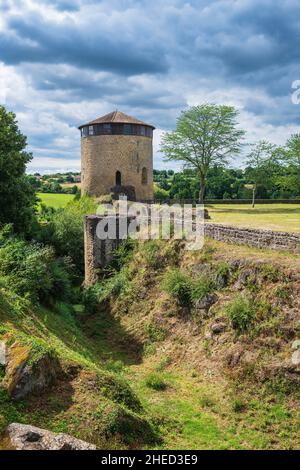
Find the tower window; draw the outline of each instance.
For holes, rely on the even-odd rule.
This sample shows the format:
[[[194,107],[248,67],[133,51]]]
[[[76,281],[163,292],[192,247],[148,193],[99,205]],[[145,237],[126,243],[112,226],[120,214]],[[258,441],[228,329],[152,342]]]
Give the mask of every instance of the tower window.
[[[144,167],[142,169],[142,184],[145,185],[149,182],[148,181],[147,169],[148,168]]]
[[[129,124],[124,124],[123,131],[124,129],[124,134],[129,135],[132,133],[131,125]]]
[[[94,126],[89,126],[89,135],[94,135]]]
[[[111,128],[111,124],[103,124],[103,133],[106,134],[111,134],[112,130]]]
[[[115,180],[116,186],[121,186],[121,172],[119,171],[116,172],[116,176]]]

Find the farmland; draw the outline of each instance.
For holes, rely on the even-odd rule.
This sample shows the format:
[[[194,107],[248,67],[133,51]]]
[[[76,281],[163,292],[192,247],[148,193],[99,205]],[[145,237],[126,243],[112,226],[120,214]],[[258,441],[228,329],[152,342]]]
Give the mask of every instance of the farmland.
[[[46,205],[47,206],[52,207],[56,209],[61,208],[67,205],[67,203],[71,201],[74,197],[74,195],[68,194],[43,193],[37,193],[39,199],[40,199],[41,203]]]

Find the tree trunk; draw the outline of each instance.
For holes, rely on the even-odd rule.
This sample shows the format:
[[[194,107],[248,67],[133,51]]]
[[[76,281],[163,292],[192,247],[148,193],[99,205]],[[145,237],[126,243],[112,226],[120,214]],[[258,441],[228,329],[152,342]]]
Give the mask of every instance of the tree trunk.
[[[255,204],[256,188],[256,184],[254,184],[253,189],[252,204],[252,208],[255,208]]]
[[[201,177],[200,178],[200,185],[199,198],[199,202],[200,204],[204,204],[205,185],[205,179]]]

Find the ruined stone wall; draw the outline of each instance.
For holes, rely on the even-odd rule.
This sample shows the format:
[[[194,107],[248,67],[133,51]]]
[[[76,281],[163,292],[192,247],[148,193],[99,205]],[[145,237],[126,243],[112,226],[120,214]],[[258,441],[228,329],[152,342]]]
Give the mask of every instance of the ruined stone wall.
[[[206,223],[205,226],[205,236],[207,236],[217,240],[238,244],[244,244],[252,247],[279,250],[300,253],[300,234],[296,234],[285,232],[279,232],[266,230],[242,228],[218,224]]]
[[[84,238],[85,284],[86,286],[93,285],[98,279],[99,270],[107,265],[112,259],[114,250],[120,245],[119,226],[123,223],[128,229],[128,226],[133,219],[133,217],[109,216],[87,215],[84,222]],[[109,219],[116,222],[116,239],[108,239],[102,240],[97,237],[97,226],[99,222],[103,220],[104,218],[109,224]]]
[[[286,251],[300,254],[300,234],[295,234],[284,232],[278,232],[265,230],[241,228],[237,227],[210,223],[205,223],[204,233],[205,237],[209,237],[217,240],[237,244],[241,244],[262,249],[271,249],[279,251]],[[118,236],[121,217],[117,216],[117,238],[114,240],[100,240],[96,235],[97,223],[104,218],[101,216],[91,215],[85,217],[85,228],[84,232],[85,240],[85,285],[92,285],[97,281],[99,268],[104,267],[112,258],[113,251],[119,246],[120,240]],[[123,217],[122,222],[128,227],[134,217]],[[116,217],[114,216],[105,216],[106,219]]]
[[[134,186],[137,200],[153,200],[153,161],[152,138],[144,136],[116,135],[98,135],[98,136],[81,137],[81,166],[82,192],[98,196],[111,193],[111,189],[115,184],[116,171],[121,171],[122,185],[127,185]],[[142,170],[145,166],[147,170],[147,184],[142,184]]]

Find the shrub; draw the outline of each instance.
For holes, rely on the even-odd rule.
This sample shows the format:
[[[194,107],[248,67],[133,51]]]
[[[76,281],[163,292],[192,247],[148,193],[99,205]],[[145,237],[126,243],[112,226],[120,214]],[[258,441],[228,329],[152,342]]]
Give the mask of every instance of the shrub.
[[[145,381],[146,386],[153,389],[157,391],[162,391],[166,389],[167,387],[167,383],[166,383],[161,375],[156,373],[152,373],[148,375]]]
[[[137,241],[133,239],[129,238],[128,238],[122,242],[119,247],[115,250],[113,254],[113,258],[108,267],[107,270],[120,271],[130,261],[133,255],[133,251],[137,244]]]
[[[160,187],[156,184],[154,184],[154,200],[162,202],[167,200],[171,197],[170,196],[168,191]]]
[[[215,284],[209,277],[201,276],[193,283],[191,294],[191,298],[194,300],[201,300],[206,296],[211,293],[214,292],[215,288]]]
[[[238,399],[234,399],[232,403],[232,410],[236,413],[240,413],[244,411],[246,407],[244,402]]]
[[[152,342],[161,341],[165,339],[166,333],[165,329],[163,328],[159,325],[153,322],[152,323],[148,323],[145,327],[145,331],[148,336],[149,340]]]
[[[249,329],[252,324],[254,320],[256,315],[256,311],[253,305],[250,300],[244,297],[240,296],[235,299],[227,306],[226,311],[227,314],[230,319],[232,325],[234,329],[241,333]]]
[[[98,301],[97,289],[94,285],[89,287],[85,287],[82,292],[81,299],[82,302],[86,311],[91,314],[95,313]]]
[[[71,295],[71,276],[70,272],[71,268],[64,259],[56,260],[53,248],[41,245],[37,243],[30,243],[13,236],[6,238],[2,236],[0,244],[0,275],[2,279],[2,283],[13,292],[25,297],[29,296],[32,301],[47,301],[53,298],[69,300]]]
[[[101,376],[98,376],[98,385],[100,389],[104,396],[119,404],[126,406],[129,409],[136,412],[140,412],[142,410],[142,406],[136,394],[132,390],[126,381],[117,377],[112,373],[108,373],[102,372]]]
[[[192,286],[192,282],[190,278],[181,272],[179,269],[175,268],[167,272],[164,277],[162,283],[162,289],[172,296],[174,296],[181,305],[190,305],[191,299]]]
[[[109,403],[105,408],[100,410],[100,414],[102,423],[103,434],[108,438],[115,436],[119,436],[127,445],[136,446],[137,443],[143,443],[152,444],[155,442],[160,442],[158,436],[152,424],[146,419],[120,405],[113,405]]]
[[[81,199],[71,201],[65,208],[57,210],[53,215],[49,224],[38,234],[39,240],[43,243],[53,245],[56,251],[59,256],[67,256],[71,258],[79,274],[83,274],[84,270],[84,230],[83,219],[84,215],[96,212],[96,204],[95,200],[87,196],[83,196]]]
[[[141,251],[142,255],[145,260],[147,265],[152,268],[158,268],[161,266],[162,262],[160,254],[160,246],[159,241],[155,240],[151,240],[149,241],[144,243],[141,247]]]

